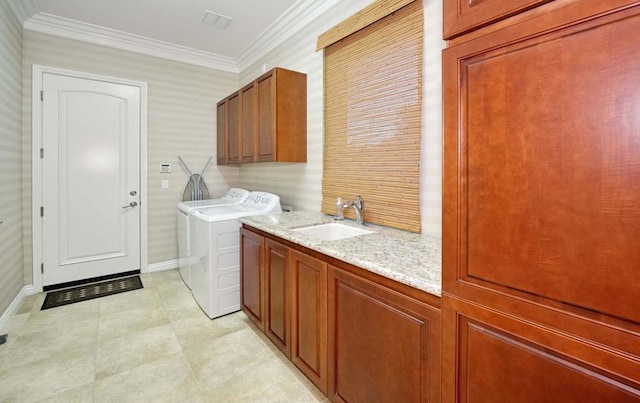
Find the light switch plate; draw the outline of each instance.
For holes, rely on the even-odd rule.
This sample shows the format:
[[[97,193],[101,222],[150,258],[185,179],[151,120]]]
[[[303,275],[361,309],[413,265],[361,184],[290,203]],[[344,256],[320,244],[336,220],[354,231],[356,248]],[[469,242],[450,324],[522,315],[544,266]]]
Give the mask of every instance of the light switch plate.
[[[162,180],[161,182],[161,186],[163,190],[165,190],[169,188],[169,181],[167,180]]]

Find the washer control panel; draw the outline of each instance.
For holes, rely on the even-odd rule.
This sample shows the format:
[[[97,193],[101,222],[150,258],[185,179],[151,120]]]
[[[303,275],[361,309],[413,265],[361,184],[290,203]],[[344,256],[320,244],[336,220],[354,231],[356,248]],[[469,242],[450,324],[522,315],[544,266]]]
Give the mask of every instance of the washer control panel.
[[[251,192],[246,200],[241,204],[246,207],[258,210],[270,210],[274,207],[279,205],[279,196],[271,193],[263,192]]]

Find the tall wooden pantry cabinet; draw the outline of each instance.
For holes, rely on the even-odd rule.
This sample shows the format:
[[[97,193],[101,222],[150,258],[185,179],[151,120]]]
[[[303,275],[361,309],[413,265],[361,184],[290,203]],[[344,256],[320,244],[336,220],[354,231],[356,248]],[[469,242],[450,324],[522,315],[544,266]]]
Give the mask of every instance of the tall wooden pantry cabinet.
[[[443,238],[443,402],[640,402],[640,2],[625,0],[486,1],[445,0],[444,33],[449,45],[443,54],[444,133]]]

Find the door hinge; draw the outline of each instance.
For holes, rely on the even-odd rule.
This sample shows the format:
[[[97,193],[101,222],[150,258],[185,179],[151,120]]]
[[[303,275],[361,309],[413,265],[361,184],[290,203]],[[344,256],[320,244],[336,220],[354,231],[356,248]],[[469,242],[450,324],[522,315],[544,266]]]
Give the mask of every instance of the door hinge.
[[[40,158],[43,159],[44,157],[44,149],[42,148],[40,148]]]
[[[44,208],[42,205],[40,208],[40,216],[43,217],[44,215]]]
[[[45,264],[41,263],[41,274],[43,274],[44,270],[44,265]]]
[[[41,101],[45,100],[44,99],[43,96],[43,92],[41,89],[40,94]]]

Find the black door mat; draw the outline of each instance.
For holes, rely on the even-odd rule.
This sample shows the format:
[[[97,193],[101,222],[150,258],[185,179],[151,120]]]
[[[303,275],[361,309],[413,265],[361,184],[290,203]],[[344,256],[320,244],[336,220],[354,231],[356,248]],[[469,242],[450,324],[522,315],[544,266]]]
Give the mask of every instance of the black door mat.
[[[114,279],[97,283],[88,284],[72,288],[48,292],[41,308],[43,310],[97,298],[143,288],[141,280],[139,276],[134,276],[122,278]]]

